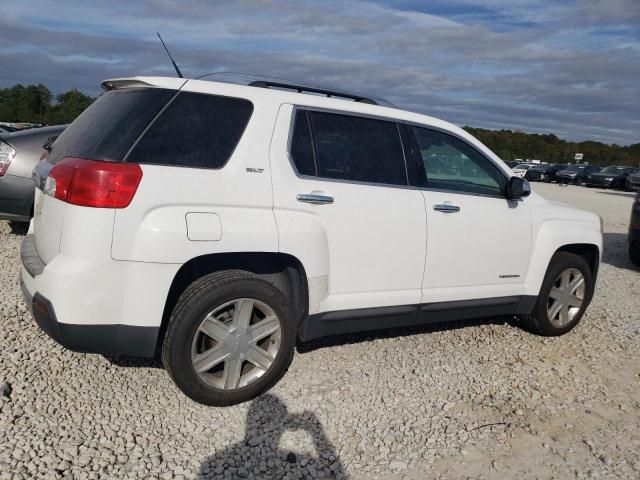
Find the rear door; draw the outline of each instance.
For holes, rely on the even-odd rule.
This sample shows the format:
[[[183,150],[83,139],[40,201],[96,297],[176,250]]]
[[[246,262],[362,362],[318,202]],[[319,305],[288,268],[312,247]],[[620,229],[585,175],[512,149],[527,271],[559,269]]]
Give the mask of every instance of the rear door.
[[[496,164],[465,140],[439,130],[407,125],[408,141],[414,154],[410,160],[417,162],[420,175],[415,184],[421,186],[424,197],[428,229],[427,255],[423,286],[423,303],[510,296],[520,294],[529,260],[531,241],[531,214],[526,200],[508,200],[504,194],[508,177]]]
[[[310,313],[385,306],[414,305],[421,301],[421,286],[424,269],[426,230],[423,198],[419,190],[409,187],[398,124],[391,120],[358,116],[346,112],[322,111],[285,105],[280,110],[272,155],[272,166],[274,193],[274,211],[279,231],[280,251],[292,253],[304,261],[311,288]]]

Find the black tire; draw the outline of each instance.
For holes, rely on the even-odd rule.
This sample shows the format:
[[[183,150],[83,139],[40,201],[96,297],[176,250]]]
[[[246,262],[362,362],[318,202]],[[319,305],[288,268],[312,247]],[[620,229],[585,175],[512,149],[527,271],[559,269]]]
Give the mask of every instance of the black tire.
[[[195,401],[206,405],[219,406],[228,406],[248,401],[271,389],[285,374],[293,358],[296,336],[297,324],[293,310],[284,294],[272,284],[250,272],[235,270],[228,270],[207,275],[192,283],[181,295],[171,315],[162,348],[162,361],[171,378],[185,395]],[[232,300],[245,297],[254,298],[268,305],[275,313],[280,321],[281,335],[280,348],[271,365],[263,375],[248,385],[234,390],[217,389],[200,380],[193,367],[191,357],[191,344],[200,324],[207,314],[217,307]]]
[[[520,317],[521,322],[525,329],[535,334],[545,336],[557,336],[562,335],[570,331],[581,319],[592,298],[594,290],[594,282],[592,273],[590,268],[586,261],[580,256],[566,252],[557,252],[552,258],[549,264],[535,307],[530,315],[524,315]],[[547,313],[547,306],[550,292],[556,280],[561,273],[570,268],[574,268],[580,271],[584,278],[585,282],[585,287],[584,300],[579,310],[571,321],[562,327],[555,326],[549,319]]]
[[[636,243],[629,243],[629,256],[631,260],[636,266],[640,267],[640,244]]]

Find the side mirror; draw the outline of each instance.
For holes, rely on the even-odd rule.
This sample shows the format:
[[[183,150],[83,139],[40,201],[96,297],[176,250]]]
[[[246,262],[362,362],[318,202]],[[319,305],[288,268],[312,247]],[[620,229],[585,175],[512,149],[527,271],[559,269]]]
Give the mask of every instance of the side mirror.
[[[510,178],[509,184],[507,190],[507,198],[519,198],[528,196],[531,192],[531,189],[528,180],[516,176]]]

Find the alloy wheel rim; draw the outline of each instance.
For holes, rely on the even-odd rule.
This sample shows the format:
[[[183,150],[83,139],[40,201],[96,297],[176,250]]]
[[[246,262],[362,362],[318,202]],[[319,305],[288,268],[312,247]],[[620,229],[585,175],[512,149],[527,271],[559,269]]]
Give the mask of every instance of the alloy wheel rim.
[[[550,291],[547,303],[547,315],[549,320],[555,327],[562,328],[572,322],[580,310],[584,302],[585,288],[585,280],[583,274],[577,269],[573,268],[569,268],[560,273],[556,279]]]
[[[225,303],[207,314],[200,324],[192,340],[191,357],[193,369],[200,379],[213,388],[224,390],[233,390],[248,386],[267,372],[275,360],[280,348],[281,340],[281,327],[279,319],[273,310],[265,303],[253,298],[240,298]]]

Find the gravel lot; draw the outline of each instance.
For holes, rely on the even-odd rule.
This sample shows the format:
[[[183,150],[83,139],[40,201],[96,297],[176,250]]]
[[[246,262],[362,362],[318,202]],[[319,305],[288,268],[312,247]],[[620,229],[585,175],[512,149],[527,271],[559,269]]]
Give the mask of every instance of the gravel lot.
[[[374,478],[624,478],[640,478],[640,274],[626,258],[626,229],[633,196],[624,193],[536,184],[533,188],[548,197],[598,212],[605,220],[605,250],[595,299],[580,325],[565,337],[550,339],[537,338],[501,320],[468,322],[453,326],[347,338],[325,342],[296,356],[288,374],[270,393],[248,404],[219,410],[194,404],[177,390],[157,362],[79,354],[64,350],[38,330],[23,306],[17,281],[19,266],[18,247],[24,232],[0,221],[0,478]]]

